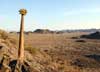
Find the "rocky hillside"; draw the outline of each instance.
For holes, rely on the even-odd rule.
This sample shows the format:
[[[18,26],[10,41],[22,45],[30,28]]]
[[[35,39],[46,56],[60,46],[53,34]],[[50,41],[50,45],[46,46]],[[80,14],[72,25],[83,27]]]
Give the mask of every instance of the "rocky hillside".
[[[97,32],[89,34],[90,35],[82,35],[81,38],[94,39],[100,39],[100,32],[98,30]]]
[[[58,70],[56,66],[57,66],[55,62],[52,62],[52,60],[50,56],[43,51],[40,50],[35,48],[29,47],[25,47],[25,57],[24,62],[25,60],[24,68],[21,69],[23,70],[19,72],[58,72]],[[9,72],[10,69],[10,72],[14,72],[14,71],[17,61],[18,54],[17,53],[18,51],[17,40],[12,37],[10,37],[9,33],[6,32],[1,30],[0,33],[0,72]]]
[[[15,64],[16,64],[17,56],[17,52],[18,50],[17,45],[16,41],[17,42],[14,38],[10,37],[10,36],[7,32],[0,30],[0,72],[9,72],[8,70],[10,70],[10,72],[12,72],[13,72]],[[49,56],[42,52],[38,50],[37,50],[27,47],[25,53],[25,62],[26,64],[25,65],[26,67],[22,69],[22,72],[38,72],[45,71],[45,67],[45,63],[49,62],[50,59]],[[42,65],[43,63],[44,65],[44,66]]]

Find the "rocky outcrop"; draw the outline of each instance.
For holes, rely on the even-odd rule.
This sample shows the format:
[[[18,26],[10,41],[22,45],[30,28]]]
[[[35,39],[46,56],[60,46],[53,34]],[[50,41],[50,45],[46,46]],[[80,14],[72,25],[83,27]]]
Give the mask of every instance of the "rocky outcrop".
[[[90,35],[82,35],[81,38],[94,39],[100,39],[100,32],[97,31],[97,32],[89,34]]]

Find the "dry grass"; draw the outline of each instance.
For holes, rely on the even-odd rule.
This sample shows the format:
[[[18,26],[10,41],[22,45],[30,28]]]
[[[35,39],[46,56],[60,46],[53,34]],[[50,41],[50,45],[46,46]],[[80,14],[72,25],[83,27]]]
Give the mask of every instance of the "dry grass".
[[[26,49],[24,49],[28,51],[32,54],[36,53],[38,49],[45,52],[47,54],[51,57],[51,61],[49,61],[49,65],[51,65],[51,69],[53,67],[50,63],[55,63],[56,65],[56,66],[55,70],[59,70],[56,72],[100,72],[99,66],[100,68],[100,62],[99,62],[94,59],[85,57],[85,55],[90,55],[95,54],[99,55],[100,53],[100,40],[82,39],[83,40],[86,42],[77,42],[75,41],[80,39],[72,39],[72,37],[77,37],[84,34],[89,34],[84,32],[82,33],[80,33],[76,32],[78,33],[73,33],[57,34],[33,34],[25,35],[25,43]],[[12,35],[12,36],[16,36],[18,39],[18,35],[14,35],[16,34]],[[49,66],[48,65],[44,66],[44,64],[43,65],[44,67]],[[75,65],[76,60],[77,62]],[[52,70],[51,72],[53,72]],[[80,61],[77,61],[78,60]]]
[[[30,47],[32,46],[28,46],[24,48],[26,49],[24,50],[26,50],[33,55],[34,54],[36,54],[39,50],[36,48]]]

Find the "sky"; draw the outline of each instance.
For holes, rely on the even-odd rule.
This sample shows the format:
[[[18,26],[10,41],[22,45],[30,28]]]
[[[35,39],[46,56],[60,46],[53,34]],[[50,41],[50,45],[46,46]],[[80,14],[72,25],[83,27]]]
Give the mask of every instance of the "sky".
[[[0,0],[0,29],[3,29],[9,31],[19,31],[20,27],[20,15],[18,11],[23,8],[27,9],[28,12],[25,17],[25,31],[32,31],[36,29],[46,29],[57,30],[74,29],[83,29],[100,28],[100,0]]]

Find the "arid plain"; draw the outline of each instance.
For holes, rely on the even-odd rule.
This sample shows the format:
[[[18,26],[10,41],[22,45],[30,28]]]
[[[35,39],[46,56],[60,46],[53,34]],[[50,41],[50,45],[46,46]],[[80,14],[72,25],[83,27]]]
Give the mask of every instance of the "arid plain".
[[[37,70],[40,70],[38,69],[39,66],[37,65],[40,64],[40,68],[40,69],[41,70],[36,72],[41,72],[41,71],[44,72],[99,72],[100,70],[100,40],[98,39],[90,39],[80,38],[81,35],[87,35],[91,33],[85,32],[71,32],[73,33],[68,33],[54,34],[56,33],[52,34],[48,34],[50,33],[45,34],[35,33],[31,33],[25,34],[25,50],[32,54],[34,60],[36,58],[36,60],[35,60],[37,63],[36,65],[38,66],[37,68],[35,65],[36,69]],[[14,37],[18,38],[18,34],[11,33],[10,35],[13,37]]]

